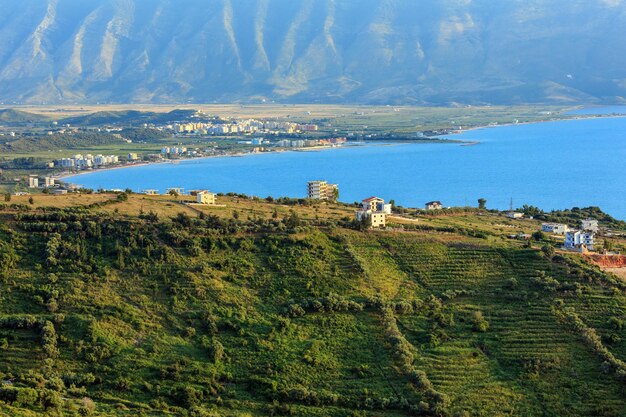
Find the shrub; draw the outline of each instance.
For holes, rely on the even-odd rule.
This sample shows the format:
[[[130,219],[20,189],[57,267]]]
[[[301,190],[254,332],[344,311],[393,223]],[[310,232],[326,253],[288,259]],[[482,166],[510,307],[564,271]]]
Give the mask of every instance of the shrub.
[[[487,321],[483,316],[482,312],[478,311],[476,311],[472,313],[471,321],[472,323],[472,329],[477,332],[485,332],[487,331],[489,327],[489,323]]]

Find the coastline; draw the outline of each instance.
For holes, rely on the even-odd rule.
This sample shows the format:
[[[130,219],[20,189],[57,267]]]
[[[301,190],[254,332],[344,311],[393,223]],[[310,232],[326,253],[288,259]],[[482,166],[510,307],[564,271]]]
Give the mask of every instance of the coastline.
[[[62,181],[66,178],[72,178],[104,171],[113,170],[125,169],[158,164],[171,164],[181,162],[198,161],[217,158],[234,157],[239,157],[288,152],[316,152],[330,150],[336,150],[349,148],[355,146],[393,146],[401,144],[414,143],[423,143],[419,140],[409,141],[386,142],[369,141],[355,142],[335,146],[327,145],[318,146],[307,148],[294,148],[296,149],[284,148],[274,149],[264,152],[234,152],[229,154],[219,155],[211,155],[194,158],[189,158],[173,160],[164,160],[156,162],[141,162],[141,163],[107,167],[71,173],[65,172],[55,176],[55,178],[68,184],[77,185],[73,182]],[[575,115],[575,117],[536,121],[479,126],[456,130],[433,141],[423,141],[426,143],[453,143],[465,147],[480,145],[482,141],[476,140],[470,140],[446,139],[446,137],[460,135],[466,132],[485,129],[525,125],[596,119],[626,118],[626,114],[614,114],[612,115],[595,115],[585,116]]]
[[[526,125],[561,122],[584,120],[607,119],[622,118],[626,118],[626,113],[624,114],[600,115],[573,115],[573,117],[566,117],[547,120],[531,121],[515,123],[508,123],[493,125],[471,127],[458,130],[444,136],[453,135],[459,135],[471,131],[494,128]]]
[[[77,177],[83,175],[87,175],[105,171],[125,169],[161,164],[172,164],[180,162],[198,161],[217,158],[240,157],[277,153],[292,152],[313,152],[342,149],[355,146],[384,146],[393,144],[376,144],[361,143],[357,144],[332,146],[320,146],[298,149],[281,148],[264,152],[234,152],[229,154],[219,155],[211,155],[192,158],[188,158],[172,160],[168,159],[156,162],[143,162],[135,164],[130,164],[106,167],[89,170],[85,170],[74,173],[65,172],[54,176],[55,179],[62,180],[72,177]],[[61,181],[70,184],[75,184],[71,182]]]

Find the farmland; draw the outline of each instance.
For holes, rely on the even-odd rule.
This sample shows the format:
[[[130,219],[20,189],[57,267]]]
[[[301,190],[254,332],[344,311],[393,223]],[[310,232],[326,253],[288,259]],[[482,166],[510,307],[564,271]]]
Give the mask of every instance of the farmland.
[[[530,232],[538,221],[513,222],[496,212],[461,211],[439,216],[395,216],[388,231],[359,231],[351,221],[354,206],[290,200],[259,200],[233,194],[219,197],[219,207],[183,205],[187,197],[97,194],[84,195],[16,197],[0,208],[0,415],[29,416],[45,412],[65,415],[216,416],[509,416],[620,416],[625,414],[626,337],[626,283],[577,256],[560,252],[547,255],[540,248],[556,241],[528,242],[506,238],[511,233]]]

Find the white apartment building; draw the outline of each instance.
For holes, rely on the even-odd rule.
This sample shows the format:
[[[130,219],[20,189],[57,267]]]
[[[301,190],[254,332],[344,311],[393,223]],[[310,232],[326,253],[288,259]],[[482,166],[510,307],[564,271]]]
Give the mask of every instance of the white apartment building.
[[[543,223],[541,227],[541,229],[543,232],[561,235],[565,235],[569,228],[568,226],[564,224],[554,223]]]
[[[335,200],[335,194],[338,190],[338,184],[330,184],[325,181],[315,180],[317,181],[309,181],[307,188],[307,195],[309,199],[328,200]]]
[[[594,233],[589,231],[572,230],[565,233],[565,239],[564,248],[570,250],[584,250],[585,248],[591,251],[595,250],[594,249],[594,243],[595,237]]]
[[[30,175],[28,179],[29,183],[29,188],[38,188],[39,186],[39,178],[35,175]]]

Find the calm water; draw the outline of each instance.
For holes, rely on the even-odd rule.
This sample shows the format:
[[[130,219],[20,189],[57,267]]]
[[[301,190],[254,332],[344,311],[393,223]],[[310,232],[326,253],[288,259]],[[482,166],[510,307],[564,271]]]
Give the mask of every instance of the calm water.
[[[102,171],[73,177],[68,180],[91,188],[130,188],[136,191],[151,188],[163,191],[169,187],[183,187],[187,189],[209,189],[216,192],[234,191],[257,196],[304,196],[308,179],[323,179],[340,184],[340,200],[352,203],[373,194],[405,206],[421,206],[429,200],[441,200],[444,205],[474,205],[479,197],[487,198],[489,207],[508,208],[511,197],[516,207],[531,204],[547,209],[578,207],[597,205],[616,217],[626,219],[626,118],[605,118],[498,127],[470,131],[453,138],[480,141],[476,146],[461,146],[454,144],[408,144],[354,147],[314,152],[290,152],[184,161],[177,164],[159,164],[125,169]]]
[[[622,114],[626,114],[626,106],[614,105],[616,106],[601,106],[584,108],[575,110],[568,113],[574,115],[607,115]]]

